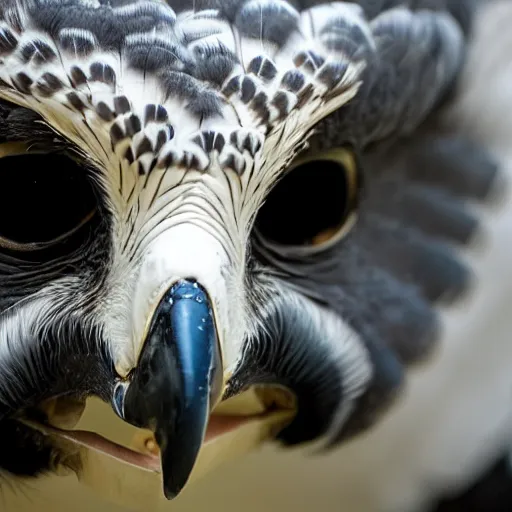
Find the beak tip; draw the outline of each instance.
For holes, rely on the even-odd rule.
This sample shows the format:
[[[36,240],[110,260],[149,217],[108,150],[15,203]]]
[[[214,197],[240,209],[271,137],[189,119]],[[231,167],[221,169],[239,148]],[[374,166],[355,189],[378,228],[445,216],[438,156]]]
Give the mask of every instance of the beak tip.
[[[190,472],[183,473],[183,475],[175,475],[169,476],[168,472],[164,470],[163,479],[164,481],[163,486],[164,494],[167,500],[173,500],[180,494],[187,483],[189,476]]]
[[[189,480],[197,459],[201,443],[197,444],[189,445],[188,449],[183,449],[183,444],[179,450],[179,444],[172,443],[170,447],[168,444],[162,452],[162,467],[164,494],[168,500],[173,500],[181,493]],[[178,440],[183,439],[183,436],[178,436]]]
[[[163,487],[165,498],[170,501],[175,499],[179,494],[181,490],[182,489],[177,489],[173,486],[169,486],[168,484],[164,484],[164,489]]]
[[[186,480],[182,482],[175,478],[175,475],[169,476],[168,472],[164,468],[163,475],[163,491],[165,496],[167,500],[174,500],[181,492],[185,484],[186,484]]]

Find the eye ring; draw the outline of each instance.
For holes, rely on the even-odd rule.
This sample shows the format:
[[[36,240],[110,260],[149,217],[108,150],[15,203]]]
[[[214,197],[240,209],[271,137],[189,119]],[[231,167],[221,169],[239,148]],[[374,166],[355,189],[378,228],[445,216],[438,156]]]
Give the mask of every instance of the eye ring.
[[[70,153],[33,151],[24,143],[9,142],[0,144],[0,177],[7,195],[0,207],[0,249],[21,253],[29,253],[44,250],[65,242],[86,225],[90,223],[98,212],[98,205],[90,182],[82,165]]]
[[[281,179],[270,191],[256,218],[254,231],[256,235],[272,245],[293,253],[313,253],[327,250],[335,245],[349,233],[357,221],[357,210],[362,183],[359,162],[355,151],[347,146],[321,152],[310,151],[294,160]]]

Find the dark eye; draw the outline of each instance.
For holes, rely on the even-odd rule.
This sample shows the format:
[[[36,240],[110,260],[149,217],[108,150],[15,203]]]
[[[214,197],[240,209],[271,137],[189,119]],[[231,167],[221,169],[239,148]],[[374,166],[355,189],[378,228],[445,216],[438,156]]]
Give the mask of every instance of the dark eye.
[[[307,246],[323,248],[341,239],[350,229],[354,223],[360,185],[357,164],[354,153],[348,149],[342,148],[328,152],[312,154],[296,161],[271,191],[257,216],[255,226],[257,232],[271,242],[287,246]]]
[[[15,251],[33,251],[43,249],[66,240],[94,217],[97,207],[95,194],[85,170],[71,157],[61,153],[39,154],[21,153],[17,144],[2,144],[0,148],[0,247]]]

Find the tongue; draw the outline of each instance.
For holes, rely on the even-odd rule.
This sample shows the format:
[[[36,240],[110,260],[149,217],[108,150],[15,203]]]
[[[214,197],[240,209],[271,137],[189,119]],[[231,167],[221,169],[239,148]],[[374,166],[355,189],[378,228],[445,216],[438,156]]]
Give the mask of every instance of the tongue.
[[[131,447],[126,447],[111,441],[98,433],[81,430],[63,430],[48,426],[38,426],[37,428],[52,436],[56,436],[77,445],[106,455],[128,464],[152,471],[160,471],[159,451],[153,436],[150,432],[142,431],[136,431]],[[205,438],[205,445],[213,443],[216,438],[237,429],[245,423],[253,421],[263,421],[263,417],[211,416]]]

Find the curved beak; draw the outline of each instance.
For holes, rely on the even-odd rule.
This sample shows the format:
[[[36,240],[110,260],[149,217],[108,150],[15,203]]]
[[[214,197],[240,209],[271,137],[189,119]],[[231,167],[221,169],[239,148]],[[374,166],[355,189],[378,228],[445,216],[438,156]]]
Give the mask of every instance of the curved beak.
[[[152,430],[160,448],[165,497],[172,499],[179,494],[189,479],[204,438],[210,414],[222,391],[222,368],[218,337],[210,299],[202,286],[193,280],[181,280],[174,284],[165,294],[155,311],[138,364],[127,382],[119,383],[114,393],[113,407],[124,420],[138,427]]]

